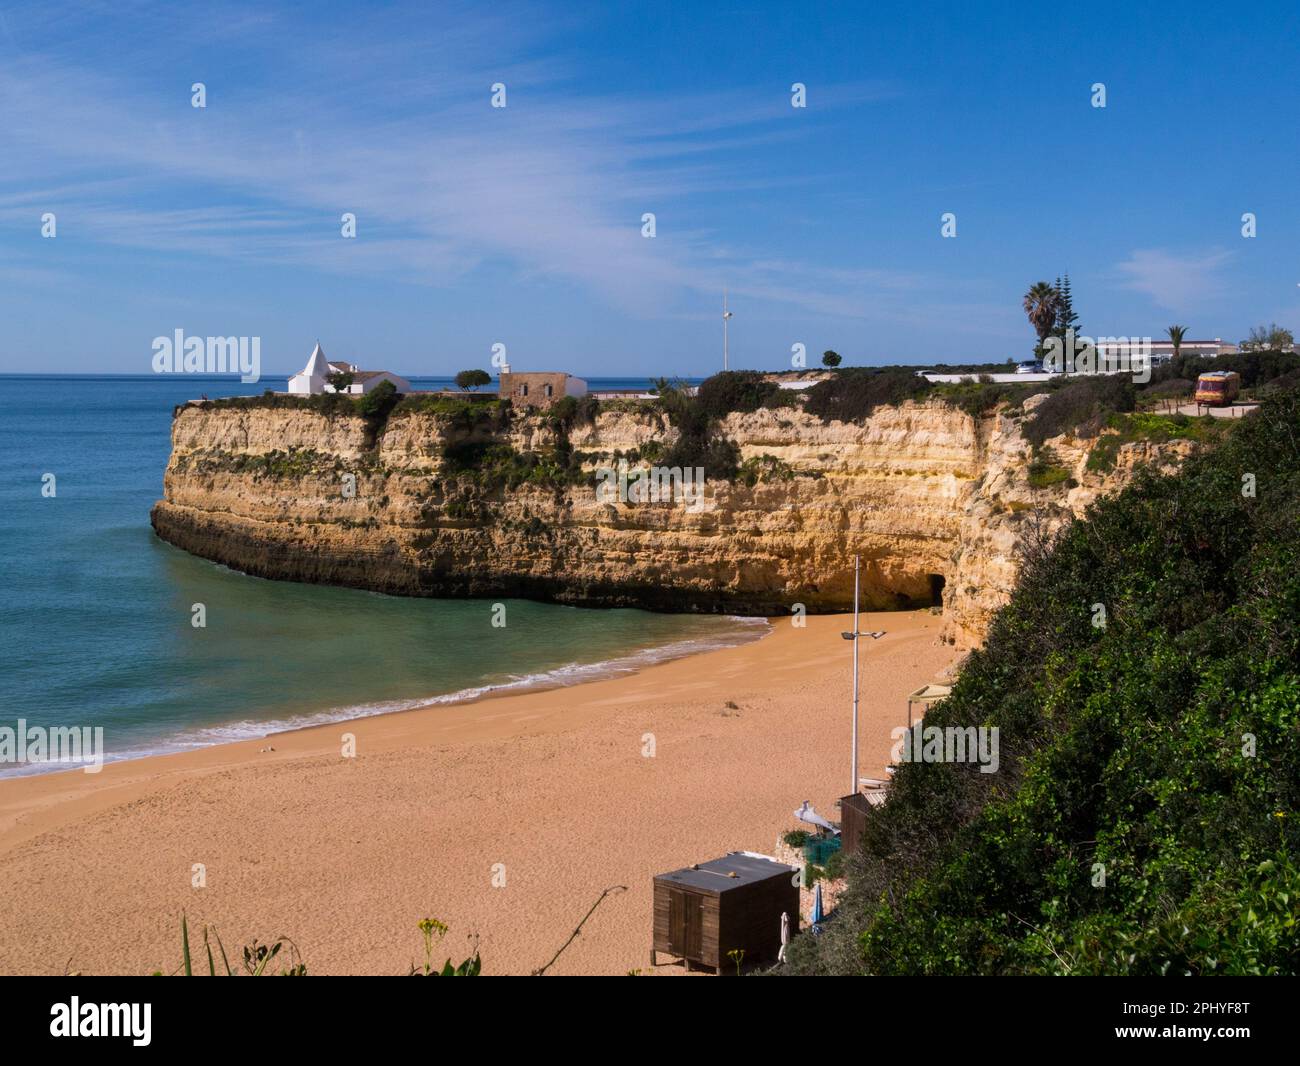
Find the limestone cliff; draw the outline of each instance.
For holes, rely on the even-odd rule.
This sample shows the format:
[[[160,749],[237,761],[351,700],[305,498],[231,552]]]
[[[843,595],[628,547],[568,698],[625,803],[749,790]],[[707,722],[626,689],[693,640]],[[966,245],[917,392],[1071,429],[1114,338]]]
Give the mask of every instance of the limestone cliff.
[[[533,413],[467,428],[446,415],[398,409],[380,426],[357,415],[262,405],[193,403],[177,409],[163,498],[151,513],[157,535],[186,550],[257,576],[361,587],[396,594],[438,596],[520,596],[584,605],[775,615],[801,604],[811,613],[851,608],[853,553],[863,556],[863,603],[876,608],[943,601],[946,637],[965,647],[977,643],[1015,581],[1021,525],[1032,518],[1054,526],[1124,480],[1139,461],[1171,462],[1178,447],[1124,444],[1109,474],[1087,471],[1088,441],[1050,441],[1069,478],[1035,489],[1026,476],[1030,449],[1020,432],[1023,413],[973,417],[938,399],[879,408],[863,424],[823,422],[793,407],[729,415],[720,428],[746,459],[763,459],[757,482],[709,480],[698,510],[675,503],[607,503],[598,498],[595,468],[652,450],[674,434],[653,411],[624,403],[567,434],[588,475],[495,486],[449,460],[458,445],[508,446],[515,454],[553,450],[557,432],[544,416]]]

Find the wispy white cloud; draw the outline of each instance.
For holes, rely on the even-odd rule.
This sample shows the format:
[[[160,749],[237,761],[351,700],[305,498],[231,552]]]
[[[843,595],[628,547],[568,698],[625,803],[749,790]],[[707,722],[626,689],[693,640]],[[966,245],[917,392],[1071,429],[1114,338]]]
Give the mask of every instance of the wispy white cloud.
[[[1232,259],[1232,252],[1220,250],[1197,253],[1180,253],[1159,249],[1138,249],[1116,267],[1125,287],[1147,294],[1160,308],[1180,312],[1190,312],[1207,299],[1223,294],[1222,268]]]
[[[31,209],[58,210],[63,234],[73,226],[81,239],[155,254],[241,258],[328,272],[370,274],[423,284],[445,284],[489,262],[510,264],[520,277],[544,276],[575,282],[628,313],[660,316],[688,293],[717,292],[725,282],[737,296],[840,316],[911,315],[902,302],[923,280],[885,269],[851,270],[769,260],[761,247],[731,247],[693,220],[687,204],[692,195],[805,183],[806,177],[735,173],[728,161],[736,147],[798,141],[787,98],[737,90],[642,99],[579,91],[564,60],[542,53],[544,41],[503,12],[476,6],[422,33],[399,16],[368,21],[360,34],[308,29],[252,13],[222,21],[224,35],[257,49],[266,38],[305,35],[266,84],[233,86],[210,74],[207,110],[188,107],[188,85],[164,98],[155,84],[85,68],[68,33],[54,34],[58,48],[24,51],[0,68],[0,119],[13,150],[0,186],[0,220],[30,224]],[[894,91],[884,85],[819,86],[823,107],[869,107]],[[137,31],[174,34],[180,48],[194,45],[198,30],[163,13]],[[489,108],[488,87],[498,79],[508,85],[509,107]],[[638,232],[643,210],[658,214],[659,237],[647,241]],[[357,214],[358,240],[339,237],[339,215]],[[387,101],[382,116],[357,102]],[[19,27],[16,40],[41,40]]]

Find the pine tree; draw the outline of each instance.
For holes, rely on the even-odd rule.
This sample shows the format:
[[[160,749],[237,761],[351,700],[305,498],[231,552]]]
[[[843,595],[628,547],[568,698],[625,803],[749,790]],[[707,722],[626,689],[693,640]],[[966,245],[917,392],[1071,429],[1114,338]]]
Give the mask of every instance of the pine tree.
[[[1073,308],[1070,280],[1067,272],[1062,278],[1058,278],[1055,286],[1059,295],[1056,324],[1054,334],[1064,339],[1067,330],[1072,329],[1077,337],[1080,333],[1080,329],[1078,317]]]

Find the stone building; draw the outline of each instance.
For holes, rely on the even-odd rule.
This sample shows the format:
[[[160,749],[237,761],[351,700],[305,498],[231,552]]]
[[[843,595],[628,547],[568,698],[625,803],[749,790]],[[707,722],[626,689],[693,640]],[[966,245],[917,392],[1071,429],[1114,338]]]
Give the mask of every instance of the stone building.
[[[513,372],[503,369],[499,377],[499,398],[510,399],[516,407],[546,408],[564,396],[584,396],[588,391],[586,381],[563,372]]]

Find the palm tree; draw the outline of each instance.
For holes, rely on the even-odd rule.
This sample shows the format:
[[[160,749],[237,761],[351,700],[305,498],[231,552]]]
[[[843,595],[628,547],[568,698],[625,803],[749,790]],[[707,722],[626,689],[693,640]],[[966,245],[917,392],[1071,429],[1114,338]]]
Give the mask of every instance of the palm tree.
[[[1167,328],[1167,333],[1173,345],[1173,356],[1176,360],[1179,358],[1181,346],[1186,333],[1186,327],[1179,325],[1174,325]]]
[[[1035,330],[1041,343],[1049,334],[1055,323],[1055,317],[1059,304],[1060,296],[1058,290],[1045,280],[1034,284],[1024,296],[1023,306],[1031,325]]]
[[[1039,341],[1036,354],[1041,356],[1044,341],[1054,328],[1060,303],[1060,295],[1057,289],[1046,281],[1040,281],[1032,286],[1024,296],[1023,307],[1031,325],[1035,330]]]

